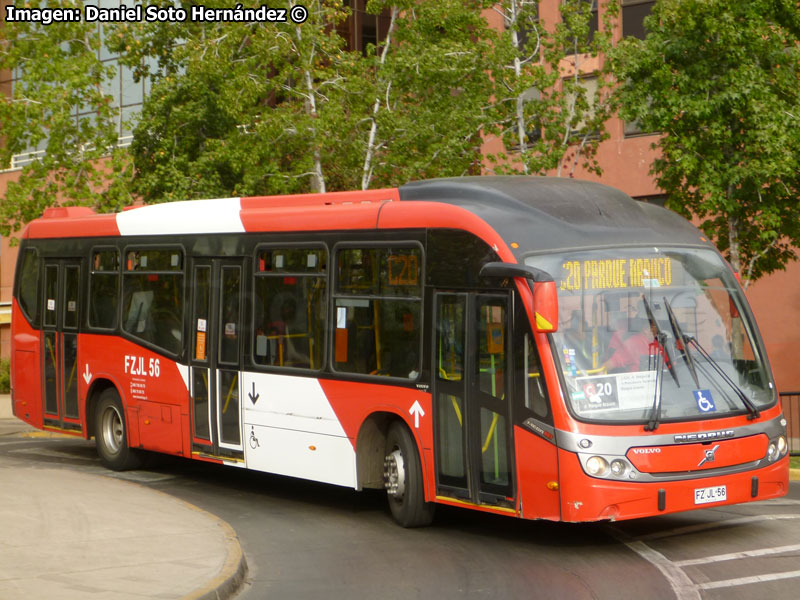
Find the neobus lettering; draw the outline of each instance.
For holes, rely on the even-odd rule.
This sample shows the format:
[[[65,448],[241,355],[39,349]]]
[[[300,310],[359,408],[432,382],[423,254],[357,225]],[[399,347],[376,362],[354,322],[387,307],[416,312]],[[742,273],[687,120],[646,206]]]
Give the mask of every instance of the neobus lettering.
[[[124,355],[125,365],[124,371],[126,374],[155,377],[160,377],[160,359],[149,358],[149,363],[146,363],[145,358],[140,356],[136,356]]]

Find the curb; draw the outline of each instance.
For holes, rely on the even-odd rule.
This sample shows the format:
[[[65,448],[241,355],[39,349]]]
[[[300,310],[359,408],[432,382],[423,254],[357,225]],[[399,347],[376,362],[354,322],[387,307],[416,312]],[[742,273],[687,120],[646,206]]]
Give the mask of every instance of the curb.
[[[800,481],[800,469],[796,469],[790,468],[789,471],[789,477],[790,481]]]
[[[235,596],[243,586],[248,569],[246,560],[237,535],[230,525],[219,517],[199,507],[165,492],[147,487],[149,491],[169,497],[172,500],[180,503],[189,509],[205,516],[216,522],[218,527],[223,530],[227,554],[225,562],[219,574],[212,579],[188,594],[183,596],[181,600],[226,600]]]
[[[188,503],[184,504],[215,519],[220,527],[225,530],[225,534],[227,549],[227,557],[220,574],[203,586],[185,596],[181,600],[223,600],[234,597],[243,586],[247,572],[247,563],[236,533],[229,524],[210,513]]]

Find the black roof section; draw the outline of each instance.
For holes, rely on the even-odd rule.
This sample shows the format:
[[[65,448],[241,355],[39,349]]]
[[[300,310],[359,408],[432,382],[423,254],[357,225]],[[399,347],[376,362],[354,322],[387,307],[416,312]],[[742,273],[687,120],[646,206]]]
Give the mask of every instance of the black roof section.
[[[706,246],[711,245],[701,239],[702,233],[679,215],[661,207],[634,200],[620,190],[598,183],[568,178],[524,176],[480,176],[472,177],[434,179],[409,183],[398,188],[401,200],[442,202],[460,206],[479,216],[498,232],[507,243],[516,242],[521,247],[513,252],[519,257],[537,252],[607,246],[668,244]]]

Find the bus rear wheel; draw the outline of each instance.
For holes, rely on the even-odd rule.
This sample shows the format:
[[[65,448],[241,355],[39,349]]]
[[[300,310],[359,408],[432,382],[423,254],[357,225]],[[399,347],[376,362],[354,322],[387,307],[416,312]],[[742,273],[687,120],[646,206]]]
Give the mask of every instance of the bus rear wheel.
[[[115,389],[109,388],[101,393],[95,410],[95,434],[97,451],[103,465],[113,470],[120,471],[138,468],[141,464],[141,459],[139,453],[128,446],[124,413],[119,395]]]
[[[434,513],[434,504],[426,502],[424,498],[424,488],[420,457],[414,438],[404,424],[396,421],[390,425],[387,436],[384,466],[384,483],[392,516],[399,525],[406,528],[426,526],[432,522]]]

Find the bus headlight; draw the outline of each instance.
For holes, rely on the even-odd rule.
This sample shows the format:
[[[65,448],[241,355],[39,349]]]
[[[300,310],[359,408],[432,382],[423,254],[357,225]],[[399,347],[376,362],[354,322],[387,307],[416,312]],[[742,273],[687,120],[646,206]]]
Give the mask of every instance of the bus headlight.
[[[627,462],[621,459],[615,459],[610,463],[610,467],[611,473],[615,476],[620,477],[624,476],[627,471],[629,466]]]
[[[785,436],[780,436],[777,441],[777,446],[778,456],[782,456],[787,450],[788,445]]]
[[[769,461],[773,461],[778,457],[776,442],[770,442],[768,448],[767,453],[767,457]]]
[[[608,463],[604,458],[597,456],[591,456],[586,462],[586,469],[589,474],[593,476],[600,476],[604,475],[607,471],[609,467]]]

